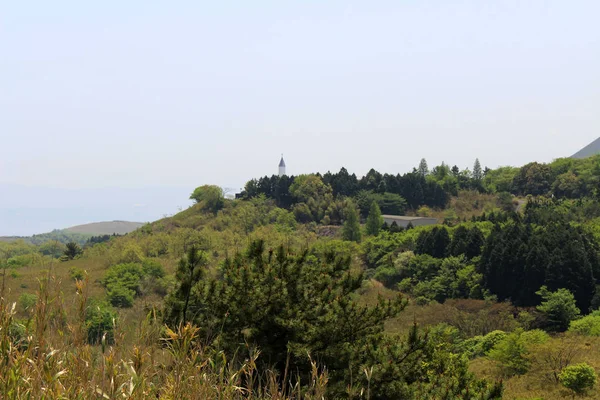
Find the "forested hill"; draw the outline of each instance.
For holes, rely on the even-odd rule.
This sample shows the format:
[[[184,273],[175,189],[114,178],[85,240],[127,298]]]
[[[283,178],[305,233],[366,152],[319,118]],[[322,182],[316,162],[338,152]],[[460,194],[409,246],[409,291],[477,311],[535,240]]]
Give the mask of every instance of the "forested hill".
[[[108,221],[79,225],[64,229],[56,229],[50,232],[23,237],[14,237],[8,236],[4,237],[0,237],[0,241],[7,242],[11,242],[19,240],[36,245],[40,245],[52,241],[56,241],[60,243],[65,244],[72,242],[82,245],[94,237],[98,237],[116,235],[123,235],[133,231],[144,225],[143,223],[123,221]]]
[[[424,161],[412,172],[402,175],[381,174],[373,170],[361,179],[347,172],[263,178],[249,181],[241,199],[227,199],[217,185],[201,185],[190,194],[196,204],[175,215],[146,225],[126,235],[95,238],[84,245],[48,243],[38,246],[21,241],[0,244],[0,266],[3,272],[3,297],[18,304],[13,316],[8,306],[0,309],[0,338],[11,360],[21,360],[23,351],[52,343],[53,349],[24,353],[35,362],[11,362],[10,373],[26,382],[38,382],[40,375],[28,365],[45,365],[45,376],[59,376],[55,389],[83,398],[95,397],[99,386],[108,393],[135,381],[145,397],[181,398],[191,391],[212,399],[220,393],[261,392],[256,399],[285,398],[359,398],[364,392],[372,399],[470,399],[531,398],[560,399],[593,392],[597,372],[600,368],[600,205],[597,188],[600,176],[600,157],[583,160],[561,159],[549,164],[531,163],[519,168],[485,169],[477,161],[472,171],[442,165],[429,169]],[[382,213],[433,216],[439,224],[413,227],[383,224]],[[269,390],[253,380],[255,376],[270,376]],[[109,369],[96,368],[92,350]],[[79,357],[87,360],[74,369],[69,361]],[[289,385],[285,396],[269,391]],[[178,376],[193,377],[174,384],[173,370]],[[17,389],[13,379],[2,386]],[[572,376],[587,378],[572,383]]]

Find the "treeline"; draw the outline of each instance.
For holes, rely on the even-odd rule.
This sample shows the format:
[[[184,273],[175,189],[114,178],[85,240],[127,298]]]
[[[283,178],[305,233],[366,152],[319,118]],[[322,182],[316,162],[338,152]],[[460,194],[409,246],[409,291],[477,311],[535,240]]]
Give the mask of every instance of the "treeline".
[[[403,174],[384,174],[372,169],[364,176],[359,178],[342,167],[338,173],[313,174],[328,186],[334,199],[342,197],[355,198],[365,193],[382,195],[389,194],[399,196],[404,200],[405,207],[415,210],[422,206],[442,209],[446,207],[451,196],[456,196],[460,190],[473,190],[483,193],[513,195],[519,196],[534,195],[552,196],[556,198],[568,198],[597,197],[600,180],[600,155],[584,159],[561,158],[548,164],[533,162],[520,167],[500,167],[496,169],[482,168],[479,159],[475,161],[472,169],[459,169],[456,165],[451,167],[444,163],[431,169],[428,168],[426,160],[421,160],[420,165],[411,172]],[[296,176],[279,177],[274,175],[250,180],[241,194],[242,198],[251,198],[263,194],[268,198],[274,199],[279,207],[290,209],[296,204],[302,202],[292,191]],[[507,203],[511,203],[509,195]]]
[[[58,230],[58,229],[51,232],[42,234],[36,234],[24,240],[35,245],[40,245],[47,242],[52,241],[56,241],[65,244],[70,242],[74,242],[80,245],[85,244],[92,235],[88,234],[77,233],[73,233],[66,230]]]
[[[351,199],[358,207],[362,216],[365,218],[373,201],[377,202],[383,214],[404,214],[407,209],[415,210],[422,206],[437,208],[445,208],[450,199],[450,194],[438,183],[417,170],[403,175],[382,174],[372,169],[368,174],[360,179],[343,168],[337,173],[332,173],[295,176],[267,176],[247,182],[241,196],[247,199],[263,195],[268,198],[273,199],[278,207],[292,210],[299,222],[317,222],[337,224],[343,219],[343,210],[347,207],[346,199]]]

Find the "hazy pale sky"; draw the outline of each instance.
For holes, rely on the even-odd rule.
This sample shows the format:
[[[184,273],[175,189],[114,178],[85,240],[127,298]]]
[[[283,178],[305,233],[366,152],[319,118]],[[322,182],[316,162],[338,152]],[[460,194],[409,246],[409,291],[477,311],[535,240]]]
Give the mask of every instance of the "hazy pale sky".
[[[192,187],[206,183],[238,187],[250,178],[276,173],[280,154],[284,152],[289,174],[334,170],[344,166],[360,175],[372,167],[382,172],[407,172],[424,156],[431,166],[442,161],[469,168],[477,156],[486,166],[517,165],[570,155],[600,135],[600,1],[594,0],[351,1],[87,1],[4,1],[0,4],[0,183],[71,188],[170,186]]]

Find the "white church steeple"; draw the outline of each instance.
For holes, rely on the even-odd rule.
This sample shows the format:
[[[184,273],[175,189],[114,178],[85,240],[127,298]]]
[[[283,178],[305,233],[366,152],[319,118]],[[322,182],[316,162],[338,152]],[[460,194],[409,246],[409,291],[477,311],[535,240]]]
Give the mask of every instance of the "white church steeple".
[[[282,153],[281,159],[279,165],[279,172],[278,174],[280,177],[286,174],[286,165],[283,158],[283,154]]]

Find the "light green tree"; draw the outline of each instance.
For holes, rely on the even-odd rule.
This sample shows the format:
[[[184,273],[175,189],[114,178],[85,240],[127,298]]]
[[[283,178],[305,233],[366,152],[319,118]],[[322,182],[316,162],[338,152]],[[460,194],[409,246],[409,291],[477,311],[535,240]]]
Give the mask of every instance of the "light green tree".
[[[559,380],[562,385],[571,390],[576,394],[581,396],[585,395],[588,391],[594,387],[597,381],[597,376],[594,368],[586,363],[582,363],[574,365],[568,366],[563,369],[559,376]]]
[[[197,203],[202,203],[203,209],[209,210],[214,213],[223,208],[224,204],[224,194],[223,190],[219,186],[213,185],[202,185],[204,186],[197,187],[189,198],[193,200]]]
[[[379,232],[382,226],[384,221],[382,216],[381,211],[376,201],[372,201],[370,209],[368,216],[366,220],[366,234],[376,236]]]
[[[548,330],[553,331],[564,331],[568,329],[570,322],[580,316],[580,311],[576,304],[573,294],[567,289],[561,288],[554,292],[549,291],[546,286],[542,286],[536,293],[543,298],[542,303],[535,308],[545,316]]]
[[[346,219],[344,223],[342,231],[343,239],[350,241],[360,242],[361,239],[360,224],[358,211],[355,205],[351,201],[347,207],[346,214]]]

